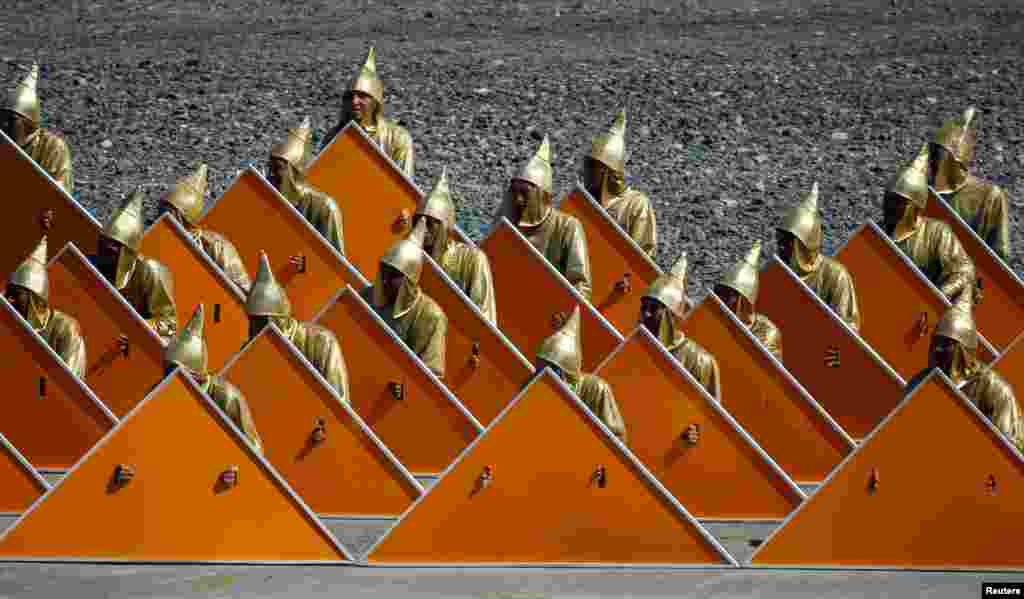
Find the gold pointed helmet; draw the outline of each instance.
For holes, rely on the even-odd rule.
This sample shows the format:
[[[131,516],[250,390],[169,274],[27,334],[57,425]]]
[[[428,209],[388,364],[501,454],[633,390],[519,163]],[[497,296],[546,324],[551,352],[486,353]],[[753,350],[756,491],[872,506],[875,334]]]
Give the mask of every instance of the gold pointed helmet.
[[[261,251],[258,268],[255,279],[250,289],[246,302],[246,312],[250,317],[271,316],[283,317],[291,315],[291,309],[290,302],[283,288],[277,283],[265,252]]]
[[[39,64],[33,64],[29,72],[16,86],[10,93],[6,108],[26,118],[38,127],[41,121],[41,109],[37,89],[39,74]]]
[[[547,136],[545,136],[542,141],[537,151],[526,164],[521,171],[515,178],[531,183],[550,194],[553,188],[552,183],[553,176],[551,163],[550,144]]]
[[[954,159],[966,168],[970,166],[974,159],[976,140],[976,110],[973,106],[965,110],[963,114],[947,120],[937,131],[934,138],[934,143],[943,147],[949,152]]]
[[[959,343],[966,349],[972,351],[976,349],[978,343],[976,326],[973,316],[973,293],[966,292],[960,294],[956,302],[950,306],[936,324],[934,335],[949,338]]]
[[[609,168],[619,173],[624,173],[625,155],[625,141],[624,141],[626,121],[625,109],[622,108],[610,130],[595,137],[592,142],[590,157],[600,162]]]
[[[43,236],[33,251],[17,268],[10,276],[8,284],[19,286],[29,290],[44,300],[48,300],[47,247],[47,237]]]
[[[207,373],[208,361],[207,345],[204,336],[204,306],[200,304],[187,324],[170,343],[164,351],[163,361],[165,365],[177,364],[202,375]]]
[[[900,170],[889,185],[887,191],[902,196],[922,211],[926,209],[929,194],[927,177],[928,169],[928,144],[924,143],[921,147],[913,162]]]
[[[822,218],[818,209],[819,187],[816,181],[809,192],[803,195],[799,202],[788,210],[782,220],[779,229],[790,233],[800,240],[807,249],[813,251],[819,250],[822,242]]]
[[[385,264],[399,271],[414,285],[418,285],[422,270],[423,260],[423,246],[426,229],[426,223],[420,220],[409,235],[393,244],[380,259],[380,264]]]
[[[298,127],[288,130],[286,139],[273,145],[271,149],[271,157],[283,159],[299,171],[303,170],[311,155],[312,128],[310,119],[307,115]]]
[[[455,224],[455,208],[450,189],[446,172],[446,167],[443,167],[441,176],[429,194],[420,199],[415,214],[429,216],[438,220],[449,229],[453,228]]]
[[[383,83],[377,73],[375,57],[375,49],[371,46],[367,55],[366,61],[350,82],[348,91],[359,91],[367,94],[374,98],[379,104],[383,104],[384,100],[384,88]]]
[[[687,302],[686,289],[688,264],[687,253],[683,252],[669,272],[659,275],[656,279],[644,293],[642,297],[653,299],[662,304],[678,317],[685,316]]]
[[[142,213],[144,193],[140,190],[136,190],[127,196],[120,206],[112,214],[102,232],[104,236],[119,242],[130,249],[137,252],[144,232],[144,223]]]
[[[747,299],[751,306],[755,305],[759,290],[759,264],[762,245],[761,241],[757,240],[743,259],[726,272],[719,285],[731,288]]]
[[[196,171],[182,178],[176,183],[175,187],[168,195],[165,201],[177,208],[188,223],[194,225],[198,224],[204,209],[204,197],[207,190],[207,175],[208,169],[206,163],[200,163]]]
[[[561,328],[542,342],[536,353],[537,357],[560,368],[566,376],[567,380],[573,383],[577,382],[581,376],[582,362],[582,348],[580,332],[580,310],[578,304],[570,316]]]

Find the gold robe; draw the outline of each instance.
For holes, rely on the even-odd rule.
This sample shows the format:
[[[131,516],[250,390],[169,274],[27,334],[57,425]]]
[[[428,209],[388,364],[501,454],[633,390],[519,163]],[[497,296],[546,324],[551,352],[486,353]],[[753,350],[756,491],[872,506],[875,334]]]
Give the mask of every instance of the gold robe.
[[[62,137],[43,128],[39,128],[28,136],[27,143],[21,148],[70,195],[73,191],[73,172],[71,154],[68,144]]]
[[[584,230],[578,219],[556,209],[552,209],[541,225],[519,229],[534,246],[580,293],[587,301],[591,299],[592,289],[590,265],[586,238]]]
[[[717,402],[721,403],[721,379],[719,367],[716,358],[700,345],[691,339],[684,337],[679,344],[671,348],[667,348],[671,354]]]
[[[343,216],[334,199],[329,195],[307,184],[296,184],[297,197],[289,199],[298,212],[341,254],[345,255]]]
[[[967,254],[950,226],[944,222],[928,217],[922,217],[920,225],[909,237],[895,243],[899,248],[919,269],[950,301],[954,301],[963,290],[973,290],[975,275],[973,262]]]
[[[335,390],[340,396],[343,402],[350,403],[347,367],[337,339],[332,332],[321,326],[287,317],[287,321],[282,329],[284,335]]]
[[[445,376],[447,317],[441,308],[435,301],[420,290],[410,308],[397,318],[393,316],[394,308],[393,304],[378,306],[373,303],[373,287],[368,287],[360,292],[362,296],[380,317],[424,364],[441,379]]]
[[[940,194],[943,199],[958,213],[994,252],[1006,262],[1010,254],[1008,205],[1009,201],[1005,190],[989,181],[970,175],[963,186],[956,192]]]
[[[116,280],[110,282],[122,295],[125,299],[157,334],[166,346],[177,334],[177,325],[176,306],[174,300],[174,280],[171,271],[157,260],[137,255],[124,272],[119,272]]]
[[[603,379],[596,375],[590,374],[584,374],[575,390],[579,398],[594,414],[602,422],[624,443],[628,442],[628,437],[624,421],[618,406],[611,386]]]
[[[749,325],[749,330],[765,348],[781,362],[783,361],[782,340],[782,336],[780,330],[772,321],[762,314],[755,313],[753,323]]]
[[[222,378],[210,376],[201,388],[210,398],[244,434],[257,453],[262,454],[262,442],[257,430],[245,397],[238,388]]]
[[[493,280],[488,258],[479,248],[449,239],[440,263],[446,273],[459,288],[463,290],[470,299],[480,310],[487,320],[496,325],[496,301]]]
[[[202,247],[204,251],[234,285],[247,295],[251,286],[251,280],[243,262],[233,244],[220,234],[206,229],[198,229],[191,231],[194,240]]]
[[[76,319],[58,310],[50,308],[45,324],[37,332],[60,358],[74,375],[84,381],[87,366],[86,345],[79,324]]]
[[[414,172],[414,154],[413,143],[410,133],[403,127],[391,120],[383,117],[378,119],[377,125],[363,128],[367,135],[376,142],[384,154],[390,157],[404,174],[412,179]],[[347,123],[341,122],[326,136],[324,144],[320,148],[326,147],[343,128]]]
[[[989,420],[992,424],[1006,436],[1012,444],[1024,451],[1024,426],[1013,388],[996,371],[983,367],[967,379],[961,390]]]
[[[640,191],[628,188],[619,196],[611,199],[604,206],[609,214],[649,257],[655,259],[657,242],[655,213],[647,195]]]
[[[823,302],[830,306],[833,311],[855,331],[859,331],[861,319],[853,278],[844,265],[834,259],[827,256],[821,255],[819,265],[811,272],[801,276],[802,281],[814,291]]]

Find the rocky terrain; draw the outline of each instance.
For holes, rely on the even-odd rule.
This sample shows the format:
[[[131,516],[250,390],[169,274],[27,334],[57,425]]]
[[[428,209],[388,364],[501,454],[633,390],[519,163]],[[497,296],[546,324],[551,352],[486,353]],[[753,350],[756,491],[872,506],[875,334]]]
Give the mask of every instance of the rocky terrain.
[[[655,200],[659,223],[658,263],[666,268],[684,248],[691,259],[691,294],[695,296],[759,237],[770,244],[778,213],[816,180],[821,187],[828,251],[833,251],[865,220],[879,218],[882,186],[943,120],[974,104],[981,112],[976,171],[999,180],[1010,191],[1016,225],[1024,197],[1024,121],[1020,100],[1024,4],[1007,0],[850,0],[832,3],[818,0],[586,0],[499,2],[320,0],[286,4],[261,0],[75,1],[70,4],[10,1],[0,22],[0,79],[12,83],[33,58],[43,64],[40,87],[46,124],[64,133],[73,149],[80,200],[102,220],[122,195],[141,185],[148,193],[147,217],[156,218],[156,200],[200,159],[210,165],[210,200],[215,200],[245,163],[264,164],[270,146],[309,113],[321,136],[336,121],[343,89],[373,43],[386,87],[386,112],[412,130],[417,152],[416,182],[426,191],[446,164],[461,201],[459,223],[476,240],[490,219],[509,176],[533,153],[542,134],[549,134],[553,145],[556,193],[569,189],[592,136],[608,127],[620,105],[628,109],[628,177]],[[1019,250],[1011,263],[1019,273],[1024,265]]]

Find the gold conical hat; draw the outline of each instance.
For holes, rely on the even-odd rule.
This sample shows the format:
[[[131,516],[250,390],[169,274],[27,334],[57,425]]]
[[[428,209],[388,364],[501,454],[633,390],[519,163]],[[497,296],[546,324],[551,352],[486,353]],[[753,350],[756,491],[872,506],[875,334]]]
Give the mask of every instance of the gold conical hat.
[[[296,168],[302,170],[310,156],[311,150],[312,128],[310,119],[307,115],[297,128],[288,130],[286,139],[273,145],[271,149],[271,157],[281,158]]]
[[[544,340],[536,353],[537,357],[557,366],[565,373],[567,379],[572,382],[579,380],[582,366],[582,349],[580,331],[580,310],[578,304],[564,325],[552,335]]]
[[[436,219],[450,229],[455,225],[455,208],[449,185],[445,166],[439,179],[429,194],[420,199],[416,211],[416,215],[425,215]]]
[[[626,115],[624,107],[618,115],[608,132],[600,134],[593,139],[590,157],[602,163],[613,170],[624,174],[625,152],[625,140]]]
[[[514,178],[526,181],[535,185],[547,193],[552,193],[552,174],[551,159],[549,139],[545,135],[536,153],[527,163],[523,168],[520,174]]]
[[[685,314],[687,301],[686,290],[688,263],[687,253],[684,251],[677,260],[669,272],[658,276],[641,297],[651,298],[659,302],[679,317]]]
[[[198,224],[203,212],[205,203],[204,198],[208,186],[207,178],[208,168],[205,163],[200,163],[196,171],[180,179],[165,200],[177,208],[188,223],[193,225]]]
[[[960,294],[956,302],[950,306],[936,324],[934,335],[948,338],[958,342],[965,348],[969,350],[976,350],[978,342],[976,326],[973,316],[973,294],[968,291]]]
[[[165,349],[163,360],[165,365],[178,364],[200,374],[207,374],[208,360],[207,346],[204,336],[204,309],[203,304],[199,304],[193,315],[185,327],[178,334]]]
[[[810,250],[815,251],[820,248],[822,233],[822,219],[818,209],[819,189],[818,183],[816,181],[809,192],[803,195],[799,202],[791,207],[783,217],[782,222],[778,228],[794,235]]]
[[[384,98],[384,87],[382,82],[377,73],[375,58],[375,49],[371,46],[368,52],[366,60],[364,64],[351,81],[349,87],[349,91],[359,91],[367,94],[374,98],[378,103],[383,104]]]
[[[246,301],[246,312],[250,317],[257,316],[290,316],[291,312],[290,302],[284,289],[277,283],[265,252],[261,251],[258,270]]]
[[[425,221],[420,221],[406,238],[400,240],[393,244],[381,258],[380,262],[398,270],[414,285],[418,285],[422,270],[424,237],[426,233],[426,225]]]
[[[911,164],[901,169],[894,178],[888,187],[888,191],[899,195],[905,198],[923,211],[927,206],[928,194],[929,194],[927,177],[928,171],[928,144],[924,143],[921,147],[918,154]]]
[[[762,245],[761,241],[757,240],[742,260],[741,260],[726,273],[718,284],[733,289],[747,299],[751,305],[755,305],[759,289],[759,264]]]
[[[47,247],[47,239],[44,235],[30,255],[23,261],[11,275],[9,279],[9,284],[18,286],[28,289],[44,300],[48,300]]]
[[[966,167],[973,163],[976,141],[976,110],[973,106],[965,110],[963,114],[947,120],[935,134],[934,143],[940,145],[948,150],[954,159]]]
[[[144,194],[141,190],[134,190],[112,214],[104,228],[102,234],[107,237],[119,242],[130,249],[137,252],[144,232],[144,223],[142,214]]]
[[[39,64],[33,64],[29,72],[10,93],[7,108],[12,111],[23,116],[38,126],[41,121],[41,109],[37,89],[39,74]]]

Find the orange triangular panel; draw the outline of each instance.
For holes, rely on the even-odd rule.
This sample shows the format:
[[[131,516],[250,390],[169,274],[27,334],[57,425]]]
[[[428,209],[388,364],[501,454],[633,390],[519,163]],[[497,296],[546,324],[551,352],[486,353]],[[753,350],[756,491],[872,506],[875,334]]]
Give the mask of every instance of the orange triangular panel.
[[[310,319],[329,302],[338,289],[348,284],[360,289],[369,284],[254,168],[249,167],[241,173],[204,217],[203,226],[219,232],[232,241],[251,275],[257,271],[260,250],[266,252],[278,283],[285,287],[292,306],[292,315],[301,320]],[[305,273],[290,264],[290,257],[300,255],[305,257]],[[339,202],[339,208],[345,210],[348,206]],[[346,211],[346,223],[359,222],[350,220]],[[346,250],[351,243],[346,239]]]
[[[658,267],[586,191],[578,186],[560,202],[559,209],[579,219],[585,230],[591,266],[592,288],[592,303],[603,316],[622,334],[628,333],[636,327],[640,312],[641,296],[662,272]],[[627,276],[630,284],[628,289],[616,285]]]
[[[141,254],[157,257],[173,273],[176,281],[174,292],[178,323],[186,324],[198,305],[203,303],[206,311],[204,334],[207,343],[208,365],[211,370],[219,370],[230,357],[236,354],[248,337],[248,317],[245,311],[245,295],[229,281],[216,264],[205,253],[201,247],[191,240],[182,226],[169,215],[163,215],[147,230],[142,240]]]
[[[348,371],[352,406],[363,420],[408,469],[417,475],[435,475],[444,470],[467,445],[478,435],[482,428],[476,420],[448,390],[382,321],[350,286],[338,294],[338,298],[316,319],[318,324],[331,330],[341,342]],[[401,386],[401,399],[396,398],[392,385]]]
[[[0,513],[19,513],[25,511],[43,494],[48,490],[49,486],[46,482],[24,457],[4,436],[0,433]]]
[[[773,321],[783,333],[785,352],[785,367],[839,424],[856,439],[864,438],[901,400],[905,381],[887,364],[825,304],[775,256],[760,274],[761,292],[758,297],[757,310]],[[870,280],[861,284],[871,285]]]
[[[425,257],[420,283],[423,290],[440,305],[447,317],[446,368],[445,384],[464,404],[483,425],[488,425],[516,395],[533,374],[533,366],[497,328],[488,321],[465,294],[461,292],[444,272],[429,256]]]
[[[722,405],[791,478],[801,484],[816,483],[824,479],[839,461],[853,449],[854,442],[734,316],[712,292],[686,318],[683,325],[687,334],[716,357],[720,368]]]
[[[802,492],[721,406],[712,399],[646,329],[638,328],[627,340],[596,372],[612,386],[626,426],[630,449],[652,474],[697,518],[735,520],[783,519],[804,500]],[[699,426],[700,438],[696,446],[688,445],[682,436],[692,424]]]
[[[945,201],[933,194],[929,200],[926,215],[943,221],[949,224],[974,263],[976,275],[982,279],[983,293],[982,302],[973,307],[977,328],[998,351],[1004,350],[1024,329],[1024,283],[1003,261]]]
[[[0,538],[0,557],[23,560],[170,561],[346,561],[346,553],[275,471],[259,457],[213,403],[179,371],[164,381],[49,492]],[[118,486],[113,475],[120,464],[133,468],[134,479]],[[237,485],[227,489],[218,481],[222,471],[237,466]]]
[[[0,419],[0,432],[36,467],[42,469],[65,469],[71,466],[114,426],[116,418],[76,376],[71,373],[60,359],[5,299],[0,299],[0,345],[4,356],[0,363],[0,378],[3,382],[3,415]]]
[[[42,169],[4,134],[0,133],[0,170],[3,174],[5,194],[9,197],[21,199],[5,202],[4,217],[8,225],[0,242],[0,272],[9,273],[16,269],[20,262],[34,250],[44,232],[40,219],[45,211],[53,210],[52,227],[47,231],[49,252],[52,257],[68,242],[73,242],[88,251],[94,251],[97,246],[101,224],[76,201],[71,197]]]
[[[397,517],[423,492],[419,485],[348,406],[343,404],[318,374],[275,327],[267,327],[226,367],[223,376],[240,387],[246,398],[264,449],[264,456],[290,485],[316,513],[336,516],[372,516]],[[325,436],[321,442],[314,441],[313,433],[322,422]]]
[[[946,377],[936,370],[833,472],[823,486],[751,556],[753,565],[774,566],[870,567],[932,569],[1024,569],[1024,554],[1006,540],[1024,537],[1024,459],[966,398],[954,389]]]
[[[357,125],[351,124],[343,128],[307,169],[305,176],[307,182],[332,196],[344,210],[345,222],[354,224],[346,227],[345,240],[347,256],[352,265],[369,280],[374,280],[379,267],[379,259],[389,247],[409,231],[412,217],[422,193]],[[471,243],[457,228],[450,234],[461,242]],[[403,210],[408,219],[404,225],[401,221]]]
[[[531,362],[539,345],[557,329],[552,319],[559,312],[568,317],[576,306],[580,307],[584,370],[591,371],[624,340],[622,335],[602,316],[569,284],[507,219],[503,220],[479,246],[487,255],[492,268],[495,292],[500,308],[498,315],[498,327]]]
[[[367,553],[369,564],[490,565],[555,565],[650,564],[723,565],[736,563],[725,551],[590,412],[563,383],[546,369],[528,386],[414,506]],[[486,485],[481,482],[488,470],[491,478]],[[598,480],[599,469],[603,469],[603,481]]]
[[[164,375],[162,361],[163,349],[159,338],[124,299],[73,245],[69,245],[48,264],[50,303],[59,309],[65,309],[79,321],[87,347],[86,382],[118,418],[128,413]],[[122,333],[130,339],[127,355],[121,351],[118,340]]]

